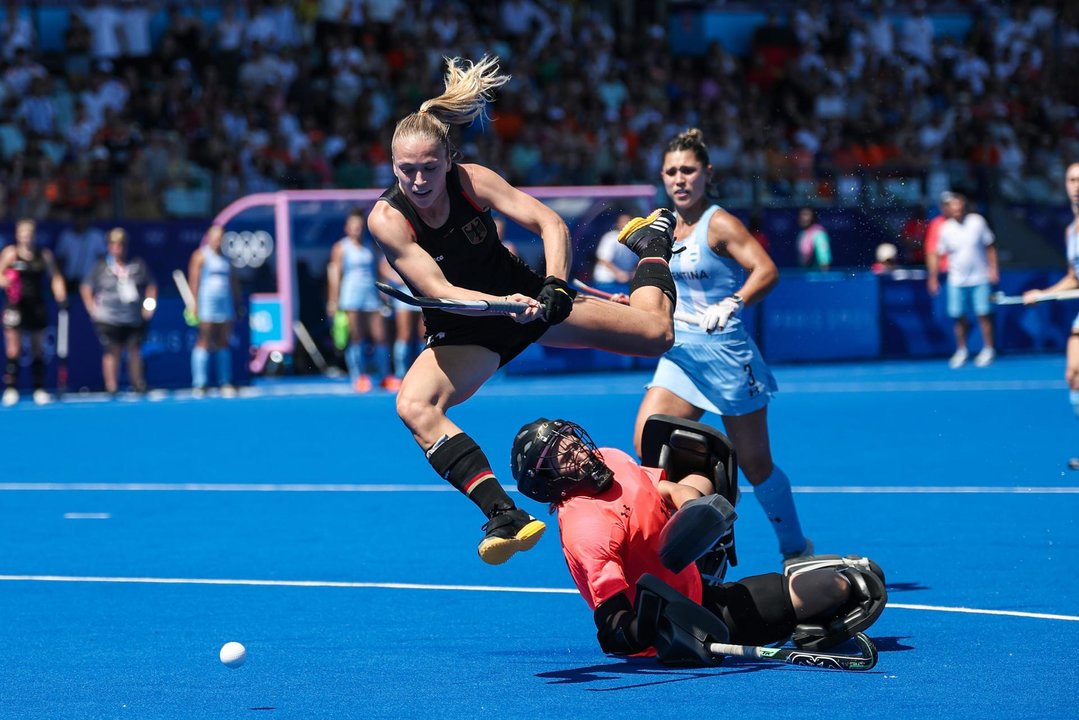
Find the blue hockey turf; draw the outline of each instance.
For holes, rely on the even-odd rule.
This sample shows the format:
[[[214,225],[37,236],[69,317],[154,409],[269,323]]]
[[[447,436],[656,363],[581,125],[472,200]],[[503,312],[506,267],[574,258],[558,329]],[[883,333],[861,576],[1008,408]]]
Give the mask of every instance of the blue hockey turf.
[[[703,717],[838,718],[1075,717],[1075,682],[1069,655],[1079,644],[1079,474],[1066,467],[1079,445],[1063,379],[1062,357],[1003,358],[990,368],[948,371],[942,361],[778,367],[781,392],[769,409],[775,458],[792,479],[803,525],[821,553],[861,553],[878,561],[887,572],[891,605],[870,632],[881,652],[878,667],[864,674],[728,659],[721,667],[685,670],[603,656],[589,610],[574,590],[561,556],[554,517],[540,546],[500,567],[485,566],[475,554],[483,517],[432,472],[395,415],[392,395],[352,396],[330,383],[258,386],[237,400],[193,400],[179,392],[155,400],[102,401],[80,398],[39,408],[25,402],[0,413],[3,460],[0,472],[0,718],[430,718]],[[509,445],[518,426],[541,415],[566,417],[584,425],[599,444],[631,449],[631,430],[645,374],[497,378],[451,417],[482,444],[507,486]],[[740,564],[728,578],[780,569],[775,538],[744,483],[738,530]],[[249,661],[235,671],[221,665],[216,652],[229,639],[245,643]],[[545,507],[519,499],[534,514],[547,519]]]

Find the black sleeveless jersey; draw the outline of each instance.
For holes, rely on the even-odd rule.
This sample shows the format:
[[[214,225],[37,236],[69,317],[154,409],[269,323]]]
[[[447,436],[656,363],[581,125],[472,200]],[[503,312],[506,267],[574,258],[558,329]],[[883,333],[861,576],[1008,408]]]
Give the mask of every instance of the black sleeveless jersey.
[[[24,307],[35,305],[43,305],[45,301],[43,285],[46,272],[46,265],[42,248],[34,247],[30,259],[21,257],[17,254],[11,268],[18,273],[21,293],[20,305]]]
[[[542,287],[543,279],[505,247],[498,236],[490,210],[480,209],[463,189],[460,179],[460,168],[454,163],[447,172],[447,190],[450,202],[450,212],[447,220],[440,228],[433,228],[424,223],[396,182],[379,197],[402,213],[411,225],[419,244],[436,262],[449,282],[460,287],[500,296],[516,292],[535,297]],[[511,318],[465,316],[425,308],[424,316],[429,336],[453,327],[478,321],[498,326],[517,325]],[[403,279],[413,293],[418,292],[407,280]]]

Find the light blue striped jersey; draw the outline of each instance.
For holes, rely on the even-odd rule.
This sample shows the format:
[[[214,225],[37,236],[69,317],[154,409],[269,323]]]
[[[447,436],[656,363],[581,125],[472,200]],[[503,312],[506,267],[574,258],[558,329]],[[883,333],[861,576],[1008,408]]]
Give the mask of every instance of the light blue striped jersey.
[[[735,293],[744,284],[746,272],[734,259],[719,256],[708,244],[708,230],[711,218],[720,208],[715,204],[705,210],[690,234],[675,243],[674,249],[685,248],[670,259],[670,268],[677,287],[677,312],[699,315],[708,307]],[[724,330],[711,336],[699,329],[697,325],[676,321],[675,327],[679,342],[700,342],[717,334],[725,334],[744,331],[740,317],[736,315],[730,319]]]

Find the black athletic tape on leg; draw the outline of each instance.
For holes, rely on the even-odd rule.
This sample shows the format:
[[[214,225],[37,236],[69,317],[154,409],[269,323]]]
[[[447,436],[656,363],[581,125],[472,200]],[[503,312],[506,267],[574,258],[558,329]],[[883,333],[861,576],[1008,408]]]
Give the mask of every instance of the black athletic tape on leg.
[[[450,438],[437,447],[427,458],[435,471],[457,489],[468,497],[490,518],[496,512],[515,508],[515,505],[495,478],[489,461],[474,440],[465,433],[461,433]]]
[[[32,359],[30,368],[33,387],[35,390],[44,388],[46,369],[46,364],[43,358],[37,357]]]
[[[648,286],[657,287],[674,303],[676,302],[676,287],[668,263],[660,258],[644,258],[638,264],[630,285],[630,295],[639,288]]]

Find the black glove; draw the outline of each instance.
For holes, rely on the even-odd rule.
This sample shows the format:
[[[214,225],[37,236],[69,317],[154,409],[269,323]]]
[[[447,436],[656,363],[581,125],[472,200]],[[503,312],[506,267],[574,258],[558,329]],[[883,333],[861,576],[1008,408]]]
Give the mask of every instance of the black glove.
[[[597,638],[603,652],[611,654],[628,655],[640,652],[650,646],[651,638],[642,637],[636,614],[633,607],[625,593],[620,593],[597,606],[594,612],[594,618],[597,628]]]
[[[542,288],[536,298],[542,305],[545,319],[549,324],[554,325],[562,322],[570,315],[577,292],[568,285],[566,281],[554,276],[548,276],[545,280]]]

